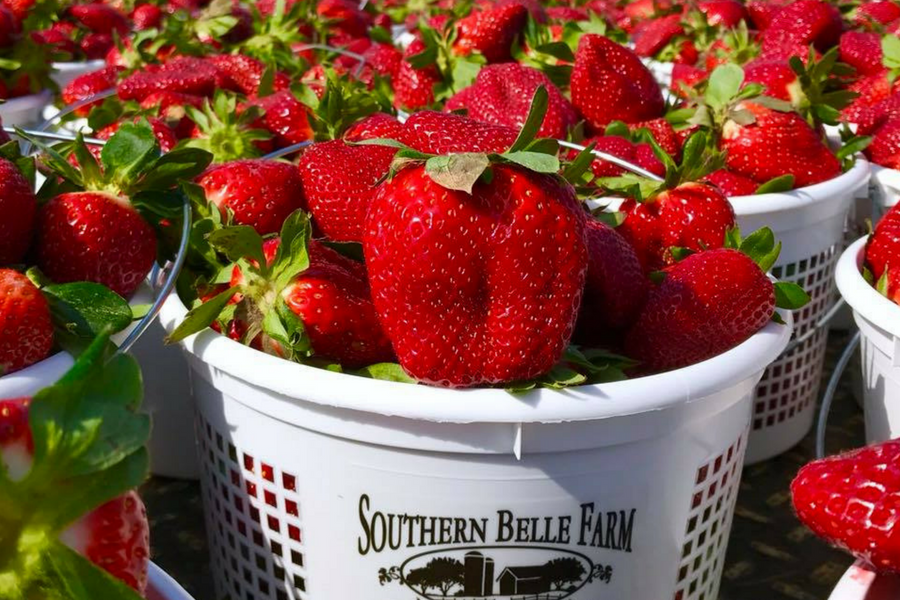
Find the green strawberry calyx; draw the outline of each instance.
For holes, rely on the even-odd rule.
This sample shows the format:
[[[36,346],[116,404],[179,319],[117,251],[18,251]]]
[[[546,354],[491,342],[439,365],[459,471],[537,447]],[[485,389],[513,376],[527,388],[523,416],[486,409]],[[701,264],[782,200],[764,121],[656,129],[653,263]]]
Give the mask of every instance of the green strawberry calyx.
[[[211,101],[207,99],[201,109],[191,106],[184,107],[188,117],[195,123],[201,135],[184,141],[179,144],[179,148],[190,148],[203,150],[213,155],[217,164],[239,159],[260,157],[263,153],[256,143],[271,139],[271,133],[255,126],[264,113],[260,107],[248,106],[238,113],[237,99],[235,95],[219,90]]]
[[[453,46],[458,34],[454,19],[449,19],[443,30],[439,31],[423,23],[419,27],[420,37],[425,47],[420,53],[404,58],[412,67],[419,70],[431,67],[436,69],[440,77],[440,82],[435,85],[435,101],[446,100],[463,89],[473,84],[481,68],[486,62],[485,58],[476,52],[462,57],[454,51]]]
[[[138,412],[142,396],[141,371],[134,359],[126,355],[118,355],[108,359],[108,335],[101,335],[60,381],[35,395],[29,406],[29,425],[33,440],[33,461],[25,475],[14,474],[0,460],[0,597],[9,600],[29,600],[35,598],[75,600],[138,600],[140,595],[63,544],[59,538],[64,530],[84,515],[141,484],[148,474],[148,455],[145,447],[150,431],[149,417]]]

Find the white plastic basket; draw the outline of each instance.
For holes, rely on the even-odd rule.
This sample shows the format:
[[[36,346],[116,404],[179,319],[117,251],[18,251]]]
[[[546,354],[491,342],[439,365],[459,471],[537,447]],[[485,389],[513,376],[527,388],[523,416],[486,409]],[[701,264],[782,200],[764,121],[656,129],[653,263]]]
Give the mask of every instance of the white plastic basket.
[[[872,164],[872,176],[870,186],[870,195],[873,201],[875,208],[878,212],[877,217],[879,218],[891,208],[897,204],[900,197],[900,171]]]
[[[10,99],[0,105],[0,116],[4,126],[13,127],[28,127],[41,122],[44,108],[52,102],[52,94],[48,89],[40,93]]]
[[[830,596],[828,600],[895,600],[900,597],[900,576],[884,575],[876,573],[862,562],[858,560],[844,575]]]
[[[842,249],[845,221],[853,201],[869,180],[869,164],[860,158],[853,168],[835,179],[789,192],[731,198],[740,228],[747,233],[768,225],[783,245],[780,257],[773,270],[774,276],[782,280],[796,282],[811,294],[811,303],[796,313],[795,335],[803,341],[788,351],[769,367],[760,383],[755,401],[746,461],[751,464],[779,455],[801,441],[812,427],[824,362],[828,329],[819,324],[833,306],[836,297],[833,275],[838,256]]]
[[[786,346],[792,328],[771,324],[742,345],[712,360],[662,375],[559,392],[538,390],[521,397],[490,389],[460,391],[371,380],[292,363],[256,351],[208,330],[183,341],[193,372],[203,489],[217,598],[410,600],[441,595],[422,593],[415,581],[443,564],[452,570],[445,580],[449,597],[550,598],[714,599],[717,594],[740,476],[754,388],[763,370]],[[548,592],[542,575],[555,558],[572,569],[561,590]],[[171,332],[187,312],[175,294],[164,305],[160,322]],[[385,542],[382,526],[402,522],[406,539]]]
[[[193,600],[193,598],[173,579],[153,563],[150,563],[148,572],[149,580],[147,592],[146,596],[147,600]]]
[[[641,60],[651,73],[657,82],[663,90],[669,90],[671,83],[674,63],[670,62],[663,62],[650,58],[642,58]]]
[[[853,310],[855,320],[861,332],[861,358],[867,440],[872,443],[900,437],[900,308],[879,293],[865,281],[860,271],[864,258],[866,239],[862,238],[855,243],[842,255],[837,267],[836,282],[841,294]]]
[[[72,62],[56,62],[52,63],[52,70],[51,77],[56,84],[61,88],[65,87],[70,82],[81,75],[102,69],[106,66],[106,61],[102,59]]]

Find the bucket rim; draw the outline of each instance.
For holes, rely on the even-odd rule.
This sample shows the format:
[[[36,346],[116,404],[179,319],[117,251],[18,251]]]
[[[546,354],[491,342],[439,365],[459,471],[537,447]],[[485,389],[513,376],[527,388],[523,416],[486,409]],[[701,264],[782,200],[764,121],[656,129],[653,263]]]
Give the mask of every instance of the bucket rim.
[[[900,338],[900,307],[883,296],[865,280],[861,272],[865,256],[865,247],[869,236],[865,236],[855,242],[847,248],[838,260],[835,277],[838,289],[847,303],[858,315],[897,338]]]
[[[151,600],[155,599],[162,600],[193,600],[193,598],[169,575],[153,562],[148,563],[148,596]]]
[[[895,598],[900,589],[900,577],[887,575],[880,575],[863,561],[857,560],[844,574],[830,595],[828,600],[886,600],[890,598]]]
[[[793,319],[791,313],[779,311],[786,325],[771,322],[740,345],[716,357],[675,371],[613,383],[579,386],[560,391],[541,388],[517,396],[498,388],[452,389],[377,380],[332,371],[292,362],[257,351],[208,329],[179,342],[192,358],[245,383],[293,401],[311,403],[327,407],[416,420],[446,423],[544,423],[594,420],[664,410],[678,404],[709,397],[757,376],[778,357],[787,345],[793,329]],[[171,294],[160,314],[160,322],[170,334],[188,311],[177,294]],[[262,413],[277,416],[277,403],[267,404],[253,401],[251,405]]]

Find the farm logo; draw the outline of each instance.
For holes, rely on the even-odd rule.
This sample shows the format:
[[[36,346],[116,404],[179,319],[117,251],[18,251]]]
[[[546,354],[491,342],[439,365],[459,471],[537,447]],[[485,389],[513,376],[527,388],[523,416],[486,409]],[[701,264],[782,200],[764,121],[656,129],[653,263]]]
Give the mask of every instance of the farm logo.
[[[449,597],[468,600],[491,598],[498,600],[560,600],[571,596],[586,586],[597,582],[610,583],[614,567],[595,563],[577,547],[598,548],[631,554],[636,509],[601,511],[594,502],[580,504],[575,514],[537,517],[516,515],[512,510],[497,510],[494,514],[477,518],[390,513],[375,510],[370,496],[363,494],[359,503],[360,534],[357,549],[362,556],[418,548],[419,552],[399,565],[380,569],[378,576],[382,585],[398,583],[413,591],[419,598],[429,600]]]

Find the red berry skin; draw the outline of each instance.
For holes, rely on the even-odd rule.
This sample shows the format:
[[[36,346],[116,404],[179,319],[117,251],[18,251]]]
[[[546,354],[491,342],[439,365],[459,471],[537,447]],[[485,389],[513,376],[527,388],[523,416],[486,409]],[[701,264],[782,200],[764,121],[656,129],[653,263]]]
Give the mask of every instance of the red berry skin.
[[[24,368],[40,361],[49,356],[53,345],[53,328],[49,307],[46,300],[40,291],[26,276],[11,269],[0,269],[0,374],[7,374]]]
[[[775,310],[775,297],[773,284],[757,265],[746,255],[736,250],[720,248],[691,255],[665,270],[665,279],[651,290],[646,304],[636,323],[626,335],[625,348],[628,356],[639,361],[641,371],[654,373],[677,369],[709,359],[740,344],[768,323]]]
[[[306,150],[301,157],[298,166],[308,207],[320,231],[334,241],[362,241],[365,218],[371,201],[377,191],[377,185],[388,174],[396,149],[382,146],[350,145],[342,140],[333,140],[315,144]]]
[[[673,14],[643,22],[636,27],[634,33],[634,51],[638,56],[647,57],[653,57],[667,45],[677,36],[685,34],[685,30],[681,23],[682,16],[678,14]]]
[[[867,158],[876,164],[885,167],[895,169],[900,168],[900,118],[894,117],[888,120],[875,130],[872,141],[864,151]]]
[[[165,64],[156,71],[138,71],[128,76],[118,84],[117,90],[120,99],[142,101],[153,93],[162,92],[172,92],[203,96],[211,96],[217,88],[219,73],[215,66],[202,60],[186,57]]]
[[[130,29],[126,16],[113,7],[99,2],[89,4],[77,4],[70,7],[69,12],[72,17],[93,33],[108,34],[117,33],[121,36],[127,35]]]
[[[724,245],[726,232],[736,226],[734,210],[727,199],[717,188],[701,183],[688,183],[663,192],[646,202],[639,203],[629,199],[623,203],[621,210],[626,213],[625,219],[617,230],[633,245],[646,274],[673,263],[670,248],[681,247],[695,251],[720,248]]]
[[[88,281],[103,284],[124,297],[130,297],[148,274],[156,257],[156,236],[153,229],[126,199],[102,192],[75,192],[56,196],[39,209],[35,252],[38,265],[47,276],[57,283]]]
[[[234,214],[234,224],[251,226],[262,235],[279,232],[283,223],[291,213],[300,208],[306,208],[301,179],[295,167],[287,163],[264,160],[238,160],[211,167],[196,180],[204,190],[208,201],[216,205],[224,215],[230,209]]]
[[[763,55],[768,55],[770,51],[795,44],[804,50],[812,43],[819,51],[824,52],[837,44],[843,29],[842,17],[837,9],[823,0],[796,0],[776,13],[761,37]]]
[[[738,26],[741,20],[747,19],[748,15],[742,3],[736,0],[709,0],[698,3],[697,7],[701,12],[705,14],[709,25],[727,28],[732,28]]]
[[[427,111],[421,111],[410,116],[405,123],[400,141],[418,151],[433,154],[443,154],[467,152],[502,153],[510,148],[518,136],[517,130],[507,126],[484,123],[458,115]]]
[[[405,127],[394,117],[385,113],[375,113],[357,122],[346,131],[343,138],[348,141],[361,141],[371,139],[390,139],[399,140]]]
[[[576,330],[576,339],[581,343],[603,342],[609,339],[610,335],[628,329],[637,319],[646,301],[649,286],[634,249],[614,228],[593,219],[588,219],[586,223],[586,234],[589,262],[583,301]]]
[[[872,273],[876,281],[881,278],[885,271],[900,269],[900,204],[890,210],[877,224],[867,243],[865,253],[865,265]]]
[[[481,53],[489,63],[504,62],[510,60],[512,46],[527,23],[528,11],[525,7],[517,4],[507,4],[475,11],[457,22],[457,38],[453,48],[455,52],[462,55],[467,55],[474,51]]]
[[[31,185],[13,163],[0,157],[0,265],[7,265],[21,262],[30,246],[32,239],[37,209],[37,200]]]
[[[276,147],[281,148],[309,140],[313,137],[313,132],[309,122],[309,111],[303,104],[299,102],[289,90],[282,90],[267,96],[253,100],[251,104],[259,107],[265,112],[258,123],[274,136],[273,140]]]
[[[877,33],[854,31],[847,31],[841,37],[839,43],[839,55],[840,61],[854,67],[859,75],[871,75],[882,73],[886,67],[882,64],[883,54],[881,46],[881,37]]]
[[[598,131],[614,120],[621,120],[627,123],[649,120],[662,116],[664,105],[661,89],[651,73],[633,52],[605,37],[594,34],[587,34],[582,37],[577,50],[571,81],[571,93],[572,103],[591,127]]]
[[[857,7],[854,24],[858,26],[878,30],[878,25],[888,25],[900,19],[900,7],[895,2],[888,0],[864,2]]]
[[[396,76],[392,82],[395,93],[394,105],[399,109],[414,110],[428,107],[435,102],[435,85],[441,82],[441,77],[436,67],[430,66],[420,69],[415,68],[407,59],[424,51],[426,45],[420,40],[416,39],[407,47]]]
[[[402,366],[412,377],[424,382],[449,387],[465,387],[530,379],[546,372],[559,360],[572,335],[588,268],[583,213],[576,202],[573,188],[554,179],[504,165],[495,165],[491,183],[476,183],[472,195],[439,187],[420,167],[406,168],[385,184],[372,202],[366,222],[364,248],[375,307]]]
[[[89,33],[83,37],[79,44],[80,49],[88,60],[97,60],[104,59],[115,45],[115,41],[112,34],[104,33]]]
[[[139,31],[154,28],[160,25],[162,21],[163,15],[162,9],[153,4],[142,4],[134,9],[132,15],[132,19],[135,29]]]
[[[793,504],[799,519],[817,535],[832,544],[847,551],[882,572],[900,573],[900,496],[900,440],[894,440],[811,462],[801,468],[791,485]]]
[[[725,169],[720,169],[711,173],[705,177],[704,181],[717,187],[728,197],[743,196],[755,194],[760,184],[753,180],[731,172]]]
[[[98,93],[114,88],[118,79],[118,74],[123,69],[113,66],[107,66],[100,70],[80,75],[66,85],[62,91],[62,100],[67,105],[71,105],[88,98]],[[76,116],[87,116],[93,106],[99,105],[103,101],[99,101],[75,110]]]

